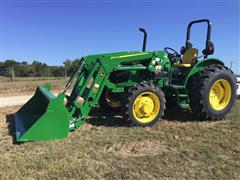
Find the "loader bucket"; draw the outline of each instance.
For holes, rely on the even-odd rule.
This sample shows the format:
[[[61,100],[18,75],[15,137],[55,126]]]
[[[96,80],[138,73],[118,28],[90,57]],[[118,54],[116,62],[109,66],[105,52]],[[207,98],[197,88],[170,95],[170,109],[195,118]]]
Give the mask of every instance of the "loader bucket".
[[[68,135],[69,125],[69,114],[64,104],[64,94],[59,94],[56,98],[50,91],[50,86],[41,86],[43,87],[38,87],[33,97],[25,104],[23,106],[15,115],[16,140],[23,142],[28,141],[60,139],[65,137]]]

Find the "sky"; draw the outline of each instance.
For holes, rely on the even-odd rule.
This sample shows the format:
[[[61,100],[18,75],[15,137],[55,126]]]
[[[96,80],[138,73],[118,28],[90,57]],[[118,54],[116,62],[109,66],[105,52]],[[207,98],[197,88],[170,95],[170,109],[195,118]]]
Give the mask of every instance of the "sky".
[[[232,61],[232,68],[236,73],[240,73],[240,49],[239,45],[240,39],[239,34],[240,30],[239,25],[239,1],[175,1],[112,1],[104,1],[50,0],[1,0],[1,11],[0,15],[1,23],[1,60],[12,59],[19,61],[26,61],[30,63],[35,59],[50,65],[61,65],[65,59],[73,59],[92,54],[141,50],[143,36],[138,30],[139,27],[144,27],[148,33],[147,50],[151,51],[160,50],[168,46],[178,50],[185,44],[187,24],[192,20],[206,18],[212,21],[212,40],[215,46],[215,54],[211,56],[220,59],[229,67]],[[193,46],[199,49],[201,52],[205,44],[207,26],[203,23],[192,27],[191,39]]]

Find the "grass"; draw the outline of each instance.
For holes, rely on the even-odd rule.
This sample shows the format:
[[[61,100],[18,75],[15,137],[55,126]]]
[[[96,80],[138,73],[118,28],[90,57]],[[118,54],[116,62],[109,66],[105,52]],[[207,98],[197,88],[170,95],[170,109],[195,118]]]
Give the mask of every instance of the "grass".
[[[32,81],[36,81],[51,80],[63,80],[67,78],[65,77],[15,77],[14,82],[19,82]],[[12,82],[11,78],[9,77],[0,76],[2,82],[6,83],[7,82]]]
[[[154,125],[155,126],[145,128],[139,127],[127,127],[120,116],[115,116],[102,111],[97,108],[92,111],[91,117],[86,124],[78,128],[76,131],[69,133],[69,137],[63,140],[39,142],[32,142],[21,144],[13,144],[12,134],[14,129],[10,129],[10,134],[7,128],[10,124],[6,121],[13,121],[11,114],[15,112],[19,107],[0,108],[1,113],[0,128],[0,179],[67,179],[71,178],[76,179],[87,179],[91,178],[102,179],[177,179],[181,178],[192,179],[240,179],[240,122],[239,117],[240,101],[238,100],[231,113],[227,116],[226,120],[218,121],[194,121],[194,116],[190,112],[180,111],[173,109],[168,111],[164,119]]]
[[[51,84],[52,89],[53,91],[57,91],[62,90],[67,80],[66,78],[58,77],[60,78],[54,77],[26,77],[24,78],[17,78],[15,82],[5,81],[1,81],[0,92],[1,95],[7,96],[12,95],[10,96],[16,95],[20,95],[33,94],[35,91],[37,86],[41,85],[50,84]]]

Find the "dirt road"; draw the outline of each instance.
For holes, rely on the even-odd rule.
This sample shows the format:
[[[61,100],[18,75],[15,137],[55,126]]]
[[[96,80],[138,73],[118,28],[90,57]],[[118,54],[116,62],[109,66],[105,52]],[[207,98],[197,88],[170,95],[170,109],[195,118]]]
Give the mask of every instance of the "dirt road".
[[[28,101],[33,95],[34,94],[28,95],[19,95],[15,96],[3,95],[1,93],[0,98],[0,108],[10,106],[22,105]],[[53,93],[56,97],[58,93],[60,93],[59,89],[58,91],[56,90],[57,91],[53,91]],[[67,93],[68,95],[70,94],[68,93]]]
[[[32,96],[33,95],[23,95],[19,96],[15,96],[5,97],[1,96],[0,99],[0,107],[13,106],[17,105],[21,105],[27,102]]]

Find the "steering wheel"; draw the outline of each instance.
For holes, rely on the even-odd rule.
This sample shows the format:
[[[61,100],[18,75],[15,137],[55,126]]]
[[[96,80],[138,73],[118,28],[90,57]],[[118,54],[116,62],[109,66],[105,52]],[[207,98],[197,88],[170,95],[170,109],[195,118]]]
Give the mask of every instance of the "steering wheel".
[[[168,56],[171,62],[173,63],[177,61],[177,59],[178,61],[181,56],[177,51],[169,47],[165,47],[164,50],[164,51]]]

